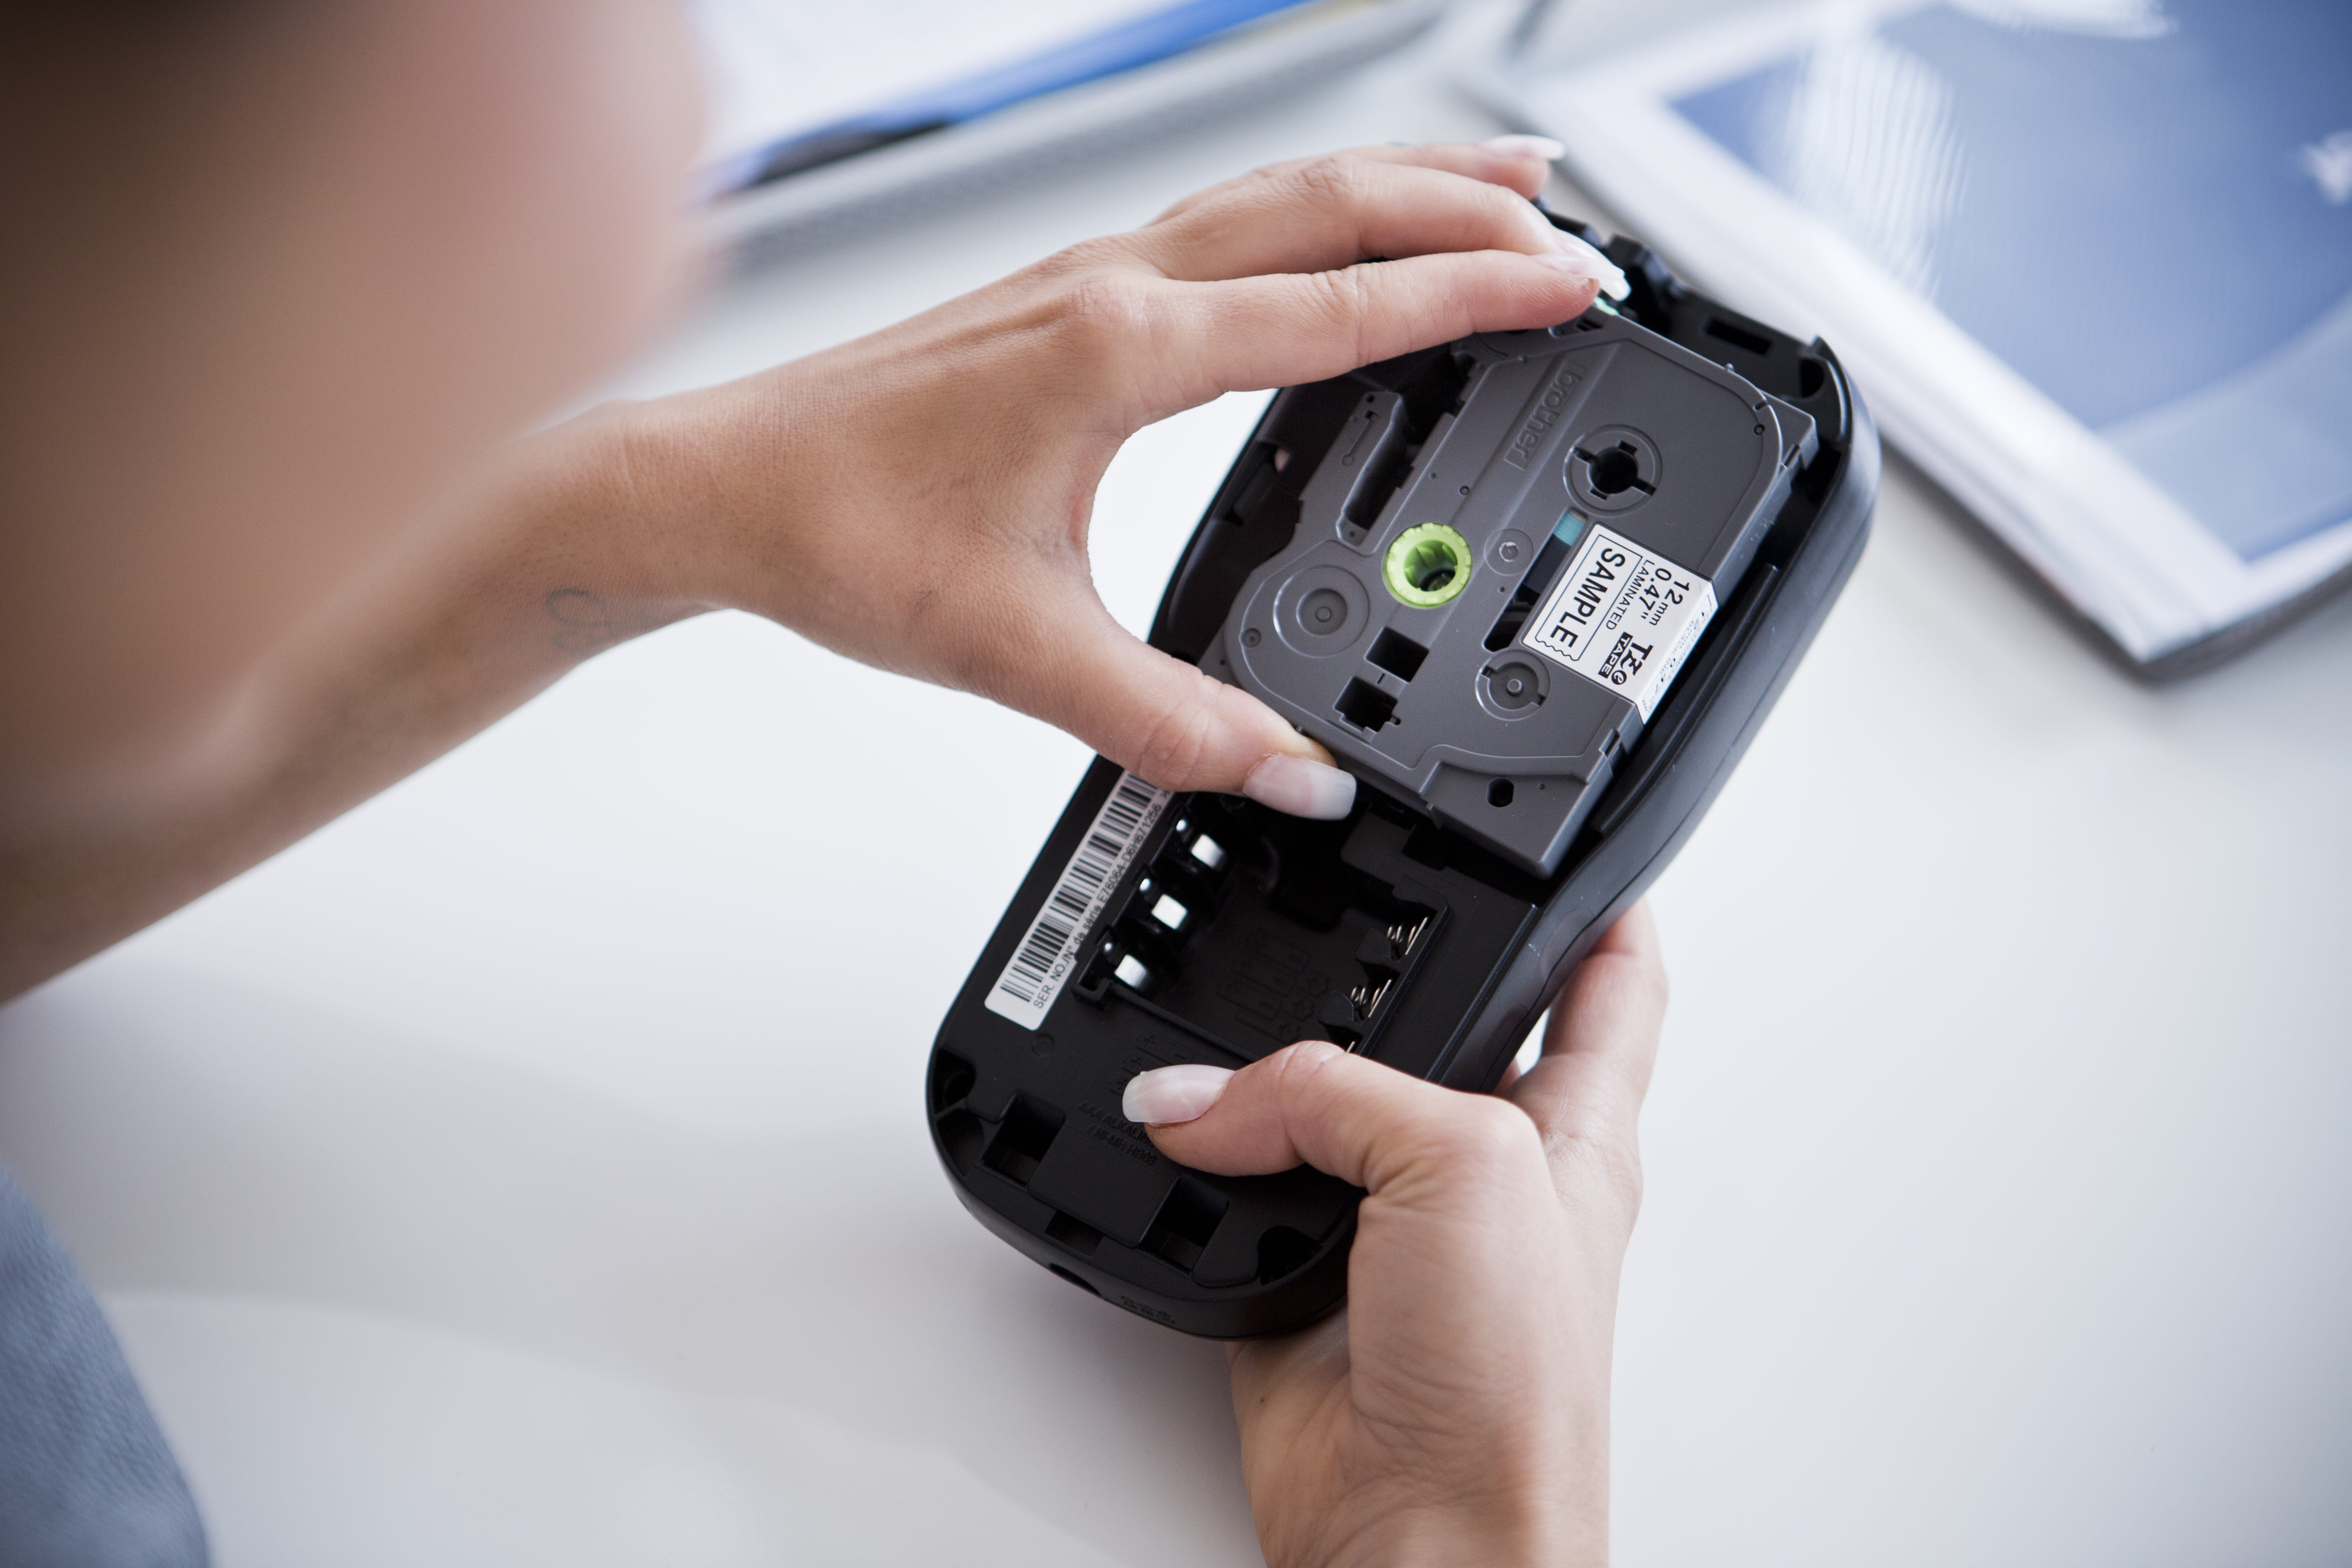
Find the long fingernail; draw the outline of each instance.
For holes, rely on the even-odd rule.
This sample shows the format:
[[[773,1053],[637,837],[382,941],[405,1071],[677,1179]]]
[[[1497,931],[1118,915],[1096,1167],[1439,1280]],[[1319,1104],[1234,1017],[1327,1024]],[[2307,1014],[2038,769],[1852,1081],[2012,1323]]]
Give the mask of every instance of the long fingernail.
[[[1623,272],[1601,251],[1576,236],[1554,230],[1555,253],[1532,258],[1540,263],[1597,280],[1600,292],[1612,300],[1622,300],[1630,292],[1630,284]]]
[[[1507,154],[1532,154],[1551,163],[1563,158],[1566,150],[1561,142],[1551,138],[1538,135],[1517,133],[1500,135],[1486,140],[1481,144],[1490,150]]]
[[[1246,777],[1241,792],[1249,798],[1288,815],[1314,819],[1336,819],[1347,816],[1354,799],[1358,782],[1347,772],[1305,758],[1277,752],[1264,759]]]
[[[1182,1064],[1143,1072],[1129,1081],[1122,1094],[1121,1113],[1130,1121],[1150,1125],[1167,1125],[1189,1122],[1205,1113],[1222,1095],[1234,1075],[1233,1070],[1203,1064]]]

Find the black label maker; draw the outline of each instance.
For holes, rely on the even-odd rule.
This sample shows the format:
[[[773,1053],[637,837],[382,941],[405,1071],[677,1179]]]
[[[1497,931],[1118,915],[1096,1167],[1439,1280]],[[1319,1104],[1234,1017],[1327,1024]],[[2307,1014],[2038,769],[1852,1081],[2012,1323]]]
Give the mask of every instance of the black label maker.
[[[1262,699],[1357,776],[1357,802],[1344,821],[1303,821],[1225,795],[1171,795],[1099,758],[1091,765],[940,1027],[929,1065],[926,1108],[938,1153],[966,1207],[994,1233],[1065,1279],[1129,1310],[1195,1335],[1238,1339],[1300,1328],[1340,1303],[1360,1190],[1311,1169],[1234,1179],[1179,1167],[1119,1112],[1123,1086],[1140,1070],[1188,1061],[1238,1068],[1299,1039],[1322,1039],[1461,1090],[1489,1090],[1583,953],[1662,871],[1726,781],[1822,622],[1864,549],[1881,469],[1876,431],[1834,353],[1721,307],[1677,280],[1644,247],[1553,216],[1624,270],[1631,291],[1553,329],[1483,334],[1277,394],[1213,499],[1160,605],[1150,642]]]

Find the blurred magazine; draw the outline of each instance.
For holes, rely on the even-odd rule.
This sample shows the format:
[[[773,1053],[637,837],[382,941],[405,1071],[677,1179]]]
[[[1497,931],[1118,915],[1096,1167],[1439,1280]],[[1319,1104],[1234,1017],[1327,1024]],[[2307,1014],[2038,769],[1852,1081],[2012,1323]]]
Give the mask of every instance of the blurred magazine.
[[[1281,98],[1412,39],[1435,21],[1446,0],[689,0],[711,105],[699,178],[721,238],[833,226],[850,214],[1035,171],[1055,159],[1132,144],[1184,122]]]
[[[2352,577],[2352,5],[2335,0],[1830,0],[1739,14],[1630,51],[1577,58],[1548,42],[1540,6],[1481,70],[1483,85],[1526,122],[1565,142],[1578,179],[1697,283],[1760,319],[1826,338],[1852,369],[1887,434],[2140,669],[2162,677],[2210,665]]]

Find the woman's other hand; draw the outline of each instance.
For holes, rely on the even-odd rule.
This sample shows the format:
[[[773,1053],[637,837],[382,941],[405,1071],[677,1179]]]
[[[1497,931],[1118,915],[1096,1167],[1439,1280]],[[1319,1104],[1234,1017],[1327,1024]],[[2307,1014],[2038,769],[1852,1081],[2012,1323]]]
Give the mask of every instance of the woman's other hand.
[[[1529,204],[1557,148],[1523,136],[1485,144],[1363,149],[1264,169],[1185,199],[1140,229],[1080,245],[897,327],[750,379],[593,421],[635,517],[652,520],[649,576],[670,578],[670,596],[753,609],[864,662],[983,695],[1048,721],[1164,787],[1248,792],[1285,809],[1333,816],[1346,812],[1353,781],[1323,765],[1328,756],[1252,697],[1150,648],[1114,622],[1093,588],[1087,549],[1095,489],[1121,443],[1144,426],[1229,392],[1309,382],[1477,331],[1549,326],[1582,312],[1611,266],[1595,252],[1553,229]]]
[[[1214,1068],[1179,1068],[1140,1076],[1129,1089],[1128,1115],[1151,1122],[1153,1141],[1177,1161],[1227,1174],[1270,1173],[1305,1163],[1364,1187],[1345,1310],[1295,1335],[1235,1346],[1232,1372],[1245,1474],[1262,1547],[1274,1568],[1346,1563],[1601,1564],[1607,1560],[1608,1412],[1614,1311],[1620,1269],[1641,1196],[1636,1119],[1653,1068],[1667,988],[1647,905],[1635,905],[1584,962],[1552,1013],[1540,1062],[1495,1098],[1450,1091],[1320,1043],[1293,1046],[1217,1083]]]

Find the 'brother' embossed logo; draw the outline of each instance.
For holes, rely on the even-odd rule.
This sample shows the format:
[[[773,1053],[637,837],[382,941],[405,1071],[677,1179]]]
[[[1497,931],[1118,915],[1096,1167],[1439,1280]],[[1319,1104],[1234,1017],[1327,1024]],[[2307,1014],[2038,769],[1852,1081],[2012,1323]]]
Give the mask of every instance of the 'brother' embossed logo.
[[[1538,446],[1557,421],[1568,399],[1570,390],[1579,378],[1573,371],[1563,370],[1553,381],[1506,453],[1505,462],[1523,469],[1529,466]]]

